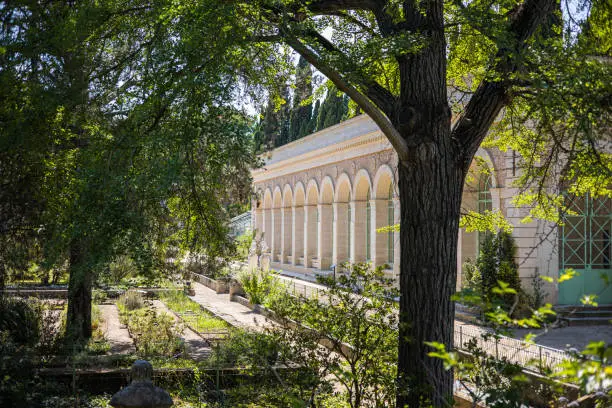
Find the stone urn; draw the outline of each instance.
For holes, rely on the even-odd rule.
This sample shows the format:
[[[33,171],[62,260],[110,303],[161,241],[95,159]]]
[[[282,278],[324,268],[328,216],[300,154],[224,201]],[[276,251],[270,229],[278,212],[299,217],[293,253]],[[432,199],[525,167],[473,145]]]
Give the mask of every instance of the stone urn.
[[[142,360],[136,360],[131,369],[131,384],[121,390],[113,395],[110,401],[110,405],[116,408],[170,408],[173,404],[172,398],[164,389],[154,386],[151,380],[153,372],[152,366],[148,361]]]

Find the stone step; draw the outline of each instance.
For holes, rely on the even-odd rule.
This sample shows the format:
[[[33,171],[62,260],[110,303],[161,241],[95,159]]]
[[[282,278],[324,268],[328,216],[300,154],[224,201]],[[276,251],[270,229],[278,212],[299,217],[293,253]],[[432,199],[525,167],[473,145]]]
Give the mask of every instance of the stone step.
[[[586,305],[559,305],[554,307],[555,311],[560,314],[568,313],[574,311],[608,311],[612,312],[612,304],[600,304],[596,306]]]
[[[588,326],[592,325],[603,326],[612,325],[612,317],[608,316],[604,317],[562,317],[561,319],[567,322],[569,326]]]

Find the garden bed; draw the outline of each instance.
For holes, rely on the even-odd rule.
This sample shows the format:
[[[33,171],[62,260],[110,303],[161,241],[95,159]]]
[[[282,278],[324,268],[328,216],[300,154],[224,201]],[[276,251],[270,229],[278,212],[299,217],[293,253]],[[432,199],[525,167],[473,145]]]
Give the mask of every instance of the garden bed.
[[[167,292],[161,295],[160,299],[167,307],[174,314],[190,329],[207,341],[212,341],[225,338],[229,333],[230,326],[227,322],[206,309],[201,305],[187,297],[183,292],[177,291]]]

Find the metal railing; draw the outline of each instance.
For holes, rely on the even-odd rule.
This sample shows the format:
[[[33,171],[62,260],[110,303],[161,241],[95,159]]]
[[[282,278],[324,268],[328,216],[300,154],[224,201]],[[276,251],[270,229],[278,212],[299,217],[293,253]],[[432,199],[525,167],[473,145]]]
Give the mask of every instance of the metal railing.
[[[550,371],[559,371],[558,365],[564,361],[575,359],[570,353],[560,350],[528,342],[518,339],[497,334],[489,329],[471,325],[460,324],[455,326],[454,337],[454,344],[456,349],[464,351],[468,351],[468,342],[475,342],[477,347],[497,359],[504,359],[511,363],[517,364],[527,369],[541,373],[546,373]]]
[[[491,329],[465,324],[456,324],[454,334],[454,345],[457,350],[467,351],[467,344],[470,340],[475,342],[479,348],[497,359],[505,359],[526,369],[540,373],[559,370],[558,365],[564,361],[575,359],[570,353],[560,350],[501,335],[496,335]],[[295,296],[312,297],[310,296],[324,297],[326,289],[317,286],[301,283],[291,278],[277,276],[277,279],[284,284],[289,292]]]

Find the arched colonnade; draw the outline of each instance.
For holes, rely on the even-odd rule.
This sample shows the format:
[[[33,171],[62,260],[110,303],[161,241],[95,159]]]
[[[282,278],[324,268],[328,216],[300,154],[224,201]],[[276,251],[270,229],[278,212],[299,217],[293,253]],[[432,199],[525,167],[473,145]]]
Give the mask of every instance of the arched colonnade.
[[[262,234],[273,263],[325,270],[329,270],[334,264],[339,266],[345,262],[371,262],[373,266],[388,265],[390,277],[394,277],[393,266],[399,264],[399,236],[397,232],[376,232],[379,228],[399,223],[399,206],[394,172],[388,164],[382,164],[373,175],[365,168],[358,170],[352,178],[344,171],[334,179],[328,175],[320,179],[312,178],[306,182],[299,181],[294,184],[275,184],[257,192],[259,197],[255,209],[255,228]]]

